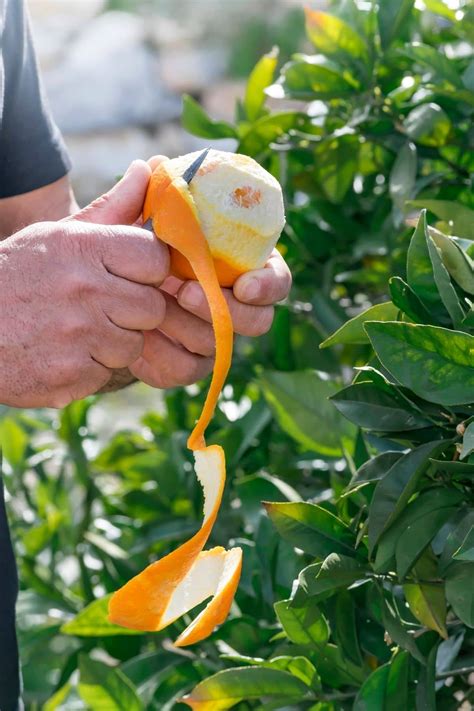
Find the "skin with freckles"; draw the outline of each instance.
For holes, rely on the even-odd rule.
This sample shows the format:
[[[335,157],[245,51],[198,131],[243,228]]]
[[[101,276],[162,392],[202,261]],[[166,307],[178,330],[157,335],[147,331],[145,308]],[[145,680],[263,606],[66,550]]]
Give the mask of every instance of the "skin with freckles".
[[[168,276],[168,250],[148,232],[140,229],[140,216],[151,171],[164,157],[156,156],[147,162],[137,160],[113,189],[78,212],[67,178],[33,192],[0,201],[0,236],[11,235],[0,244],[0,403],[16,406],[63,406],[69,402],[95,392],[113,390],[139,379],[155,387],[164,388],[193,383],[212,371],[214,342],[207,303],[198,282],[183,282]],[[291,283],[290,273],[282,257],[275,251],[264,268],[242,275],[231,289],[224,289],[236,334],[258,336],[269,330],[273,316],[273,304],[287,296]],[[36,222],[41,219],[57,220],[66,217],[58,222]],[[22,225],[36,221],[24,230],[17,231]]]

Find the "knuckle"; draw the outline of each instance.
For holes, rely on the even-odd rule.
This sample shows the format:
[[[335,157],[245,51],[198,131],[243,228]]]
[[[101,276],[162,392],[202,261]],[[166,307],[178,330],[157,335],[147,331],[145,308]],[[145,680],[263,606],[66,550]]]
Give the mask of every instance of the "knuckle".
[[[67,277],[67,289],[71,297],[75,300],[82,300],[88,298],[96,293],[97,289],[97,285],[91,274],[84,269],[76,268],[69,273]]]
[[[269,306],[270,307],[256,307],[259,309],[255,313],[254,318],[248,321],[242,332],[242,335],[257,337],[266,334],[270,329],[273,321],[274,311],[273,307]]]

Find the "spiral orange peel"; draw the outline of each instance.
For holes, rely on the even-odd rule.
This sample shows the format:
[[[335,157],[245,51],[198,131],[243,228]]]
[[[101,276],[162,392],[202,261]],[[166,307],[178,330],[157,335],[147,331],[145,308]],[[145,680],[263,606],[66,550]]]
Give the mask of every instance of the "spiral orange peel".
[[[124,627],[146,631],[159,631],[207,599],[212,598],[174,643],[177,647],[193,644],[207,637],[228,615],[241,574],[242,552],[240,548],[226,549],[218,547],[203,551],[216,519],[222,498],[226,475],[224,450],[218,445],[206,446],[204,433],[212,417],[231,364],[233,344],[233,327],[230,313],[220,285],[232,283],[239,274],[248,269],[263,265],[278,237],[282,227],[280,214],[276,215],[277,223],[266,235],[266,244],[254,245],[246,256],[242,246],[254,229],[248,222],[241,223],[239,260],[233,260],[219,248],[222,230],[229,232],[229,221],[221,216],[213,219],[214,234],[217,238],[217,249],[209,234],[209,219],[206,234],[190,187],[177,171],[181,165],[178,160],[162,162],[151,176],[143,211],[144,220],[151,218],[155,234],[170,247],[175,271],[179,276],[196,278],[202,286],[209,305],[216,343],[215,362],[211,382],[202,411],[188,441],[188,446],[194,453],[196,475],[202,487],[204,496],[204,516],[202,526],[192,538],[163,558],[151,564],[114,593],[109,603],[109,620]],[[245,181],[241,188],[231,185],[230,199],[240,201],[243,210],[255,207],[259,201],[258,189],[247,185]],[[252,160],[242,156],[232,156],[234,164],[248,166],[250,160],[253,170],[262,172],[278,185],[274,179]],[[198,172],[204,176],[213,169],[213,155],[230,156],[214,150]],[[207,198],[201,195],[198,201],[203,206]]]

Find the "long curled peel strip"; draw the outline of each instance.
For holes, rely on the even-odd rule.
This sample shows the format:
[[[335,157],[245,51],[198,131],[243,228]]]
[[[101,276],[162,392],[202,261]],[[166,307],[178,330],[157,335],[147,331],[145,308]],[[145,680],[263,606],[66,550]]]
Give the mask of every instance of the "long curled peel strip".
[[[211,383],[202,412],[188,440],[188,447],[194,451],[196,475],[202,486],[204,495],[204,519],[200,530],[180,547],[147,568],[128,582],[113,595],[109,604],[109,620],[128,628],[146,631],[159,631],[211,596],[210,602],[176,640],[175,646],[183,646],[197,642],[209,635],[216,625],[224,621],[229,611],[240,576],[243,553],[239,547],[228,551],[220,547],[202,551],[217,517],[225,482],[225,459],[223,449],[216,445],[205,447],[204,432],[211,419],[231,363],[233,340],[232,320],[216,274],[212,257],[204,235],[186,182],[179,178],[173,180],[162,165],[153,174],[144,207],[144,220],[152,215],[154,231],[160,238],[185,256],[191,265],[204,291],[209,304],[216,343],[215,363]]]

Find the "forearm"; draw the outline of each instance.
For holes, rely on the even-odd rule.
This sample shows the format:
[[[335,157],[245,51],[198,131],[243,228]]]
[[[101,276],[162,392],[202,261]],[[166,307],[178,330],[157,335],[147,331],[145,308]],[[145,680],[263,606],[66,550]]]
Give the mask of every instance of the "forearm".
[[[0,239],[4,239],[30,224],[43,221],[55,221],[73,214],[78,208],[70,183],[68,176],[64,176],[60,180],[33,191],[12,197],[0,199]]]

